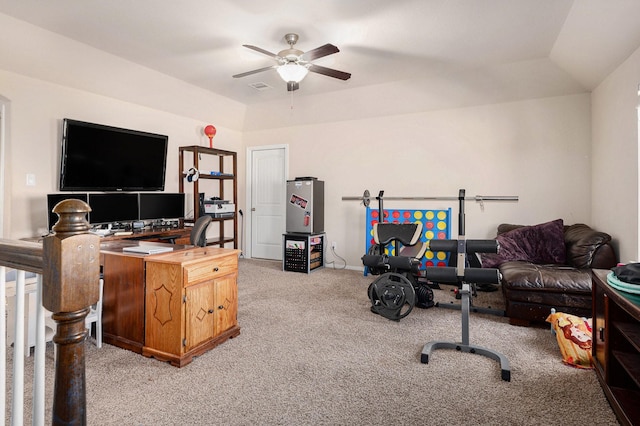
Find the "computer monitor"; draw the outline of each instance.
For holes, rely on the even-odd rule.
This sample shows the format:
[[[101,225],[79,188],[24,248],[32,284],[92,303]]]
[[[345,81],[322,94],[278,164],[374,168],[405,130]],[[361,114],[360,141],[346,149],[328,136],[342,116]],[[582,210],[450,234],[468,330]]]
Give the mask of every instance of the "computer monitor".
[[[129,222],[138,220],[138,193],[90,193],[88,203],[91,208],[89,215],[89,220],[91,224],[101,224],[119,222]]]
[[[47,194],[47,200],[48,222],[48,229],[51,230],[58,220],[58,215],[52,212],[53,208],[60,202],[64,200],[71,199],[78,199],[85,202],[88,202],[88,197],[86,193],[80,193],[74,194],[70,193],[66,193],[62,194],[58,193],[56,194]]]
[[[184,218],[185,193],[139,193],[139,220],[178,219]]]

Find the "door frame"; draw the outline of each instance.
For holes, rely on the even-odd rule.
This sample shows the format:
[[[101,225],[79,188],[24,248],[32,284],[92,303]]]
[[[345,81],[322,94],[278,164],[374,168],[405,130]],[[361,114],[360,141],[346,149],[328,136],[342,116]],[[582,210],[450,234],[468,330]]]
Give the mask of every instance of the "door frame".
[[[242,227],[243,227],[241,246],[244,258],[252,258],[252,242],[251,238],[252,232],[252,220],[251,203],[252,197],[253,157],[253,152],[258,151],[262,151],[278,149],[284,149],[284,177],[289,176],[289,148],[288,144],[276,144],[274,145],[269,145],[249,147],[246,148],[246,176],[245,180],[246,184],[246,189],[245,193],[246,199],[245,205],[246,207],[246,214],[244,215]]]
[[[8,147],[7,149],[8,139],[9,115],[10,103],[8,99],[0,95],[0,238],[5,238],[5,226],[8,220],[10,208],[10,203],[8,198],[7,179],[6,177],[9,171],[9,164],[7,157]]]

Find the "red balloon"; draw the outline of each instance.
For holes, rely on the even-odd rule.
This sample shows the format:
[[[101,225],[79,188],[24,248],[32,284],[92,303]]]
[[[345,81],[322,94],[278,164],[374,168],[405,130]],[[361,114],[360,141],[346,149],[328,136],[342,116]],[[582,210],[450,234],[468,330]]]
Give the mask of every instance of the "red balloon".
[[[217,131],[215,127],[212,125],[207,125],[204,129],[204,133],[210,138],[211,138],[215,135]]]

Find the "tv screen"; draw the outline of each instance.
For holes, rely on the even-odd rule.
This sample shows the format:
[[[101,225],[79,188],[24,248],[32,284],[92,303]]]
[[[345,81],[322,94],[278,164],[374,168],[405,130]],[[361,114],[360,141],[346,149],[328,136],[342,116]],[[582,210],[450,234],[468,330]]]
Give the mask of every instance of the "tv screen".
[[[67,119],[63,119],[60,177],[60,191],[164,191],[168,136]]]
[[[95,194],[91,193],[88,198],[88,203],[91,208],[89,215],[89,222],[92,224],[99,224],[119,222],[128,222],[138,220],[138,194],[134,193],[113,193]]]
[[[58,215],[51,210],[60,202],[64,200],[71,199],[78,199],[83,201],[86,203],[88,202],[88,198],[86,193],[82,193],[80,194],[47,194],[48,223],[49,230],[53,229],[52,228],[58,220]]]
[[[185,194],[181,193],[139,193],[139,220],[166,219],[175,219],[184,218],[184,212]]]

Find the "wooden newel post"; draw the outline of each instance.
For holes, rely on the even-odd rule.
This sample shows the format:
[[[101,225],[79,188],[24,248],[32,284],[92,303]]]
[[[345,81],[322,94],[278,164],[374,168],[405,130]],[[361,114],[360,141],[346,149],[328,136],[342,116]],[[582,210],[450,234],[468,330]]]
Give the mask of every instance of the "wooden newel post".
[[[44,268],[43,273],[43,306],[53,313],[52,318],[56,321],[57,329],[53,340],[57,350],[56,359],[52,425],[86,425],[85,344],[87,334],[85,319],[90,310],[90,306],[99,300],[100,263],[99,259],[100,237],[87,232],[90,228],[85,216],[91,209],[84,201],[70,199],[60,202],[52,210],[59,216],[59,220],[53,227],[54,234],[46,237],[43,243]]]

